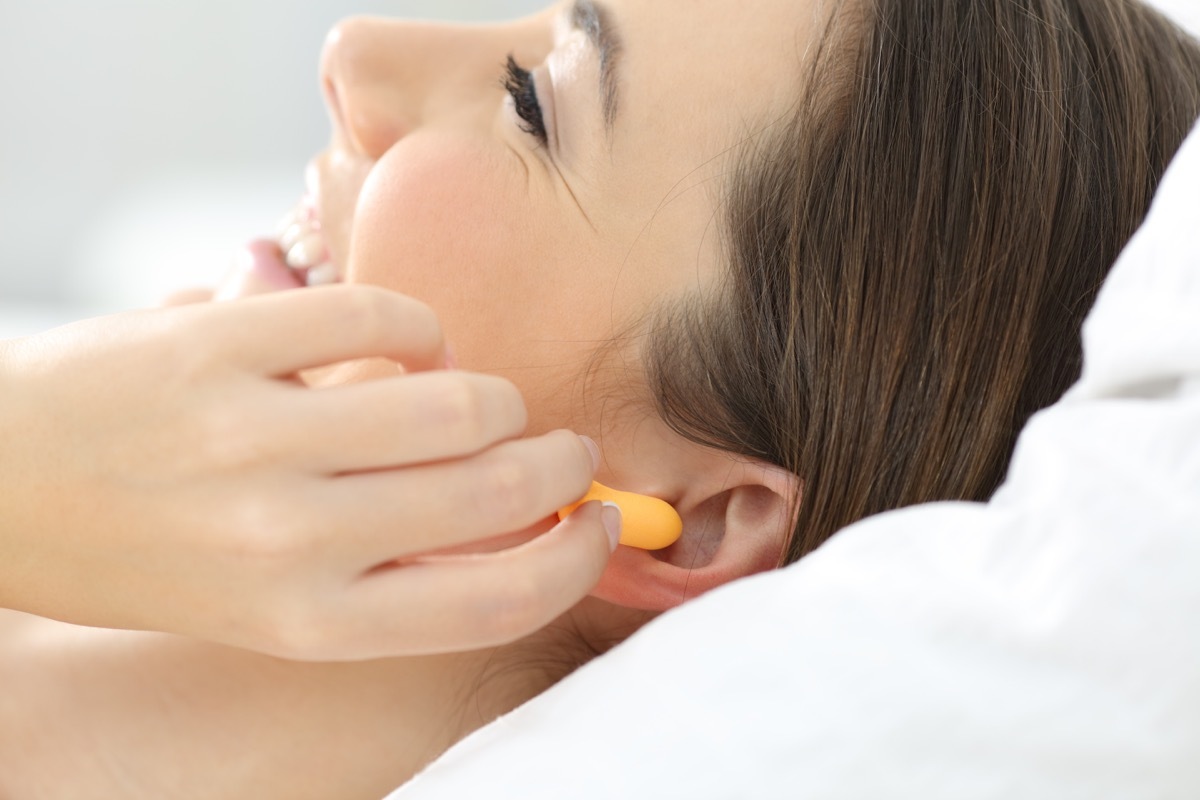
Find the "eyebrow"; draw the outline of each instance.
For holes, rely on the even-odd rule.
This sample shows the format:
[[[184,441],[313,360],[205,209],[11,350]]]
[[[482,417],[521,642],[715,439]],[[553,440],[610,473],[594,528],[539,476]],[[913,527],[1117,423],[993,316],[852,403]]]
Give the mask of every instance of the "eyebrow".
[[[623,41],[613,21],[611,12],[597,0],[575,0],[570,12],[570,19],[573,27],[583,32],[598,52],[600,71],[600,93],[606,130],[611,134],[617,116],[619,96],[618,68],[623,49]]]

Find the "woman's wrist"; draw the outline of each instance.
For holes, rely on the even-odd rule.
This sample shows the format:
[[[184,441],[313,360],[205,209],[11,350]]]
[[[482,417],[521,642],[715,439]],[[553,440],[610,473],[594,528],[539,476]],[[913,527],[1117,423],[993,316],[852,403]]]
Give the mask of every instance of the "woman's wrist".
[[[0,609],[13,608],[15,603],[14,591],[17,573],[21,570],[26,554],[16,537],[22,525],[16,506],[21,493],[20,482],[25,472],[24,464],[16,463],[14,443],[22,436],[21,405],[21,383],[16,364],[18,339],[0,340],[0,444],[0,475],[5,476],[0,483]]]
[[[0,571],[0,608],[37,614],[38,594],[45,591],[45,565],[50,557],[40,550],[47,540],[60,499],[48,496],[46,491],[54,489],[60,476],[50,471],[62,462],[62,456],[44,436],[59,423],[52,410],[43,405],[44,393],[40,391],[39,375],[59,369],[52,357],[40,358],[39,340],[51,333],[0,341],[0,477]]]

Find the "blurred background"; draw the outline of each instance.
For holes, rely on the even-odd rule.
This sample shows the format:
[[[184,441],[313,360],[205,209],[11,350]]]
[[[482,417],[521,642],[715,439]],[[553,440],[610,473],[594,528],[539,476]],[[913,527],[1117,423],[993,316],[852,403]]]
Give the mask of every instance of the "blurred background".
[[[545,0],[45,0],[0,0],[0,253],[0,338],[27,333],[93,314],[152,304],[169,291],[189,285],[212,285],[226,272],[232,253],[247,239],[271,232],[277,220],[301,194],[304,164],[327,141],[328,125],[317,86],[317,59],[325,33],[337,19],[357,12],[481,22],[518,16],[548,5]],[[1196,31],[1200,31],[1200,0],[1153,0]]]
[[[544,0],[41,0],[0,0],[0,321],[0,338],[32,332],[85,316],[151,304],[171,290],[190,285],[212,285],[224,275],[233,252],[247,239],[272,232],[278,218],[293,206],[302,192],[304,164],[328,141],[329,126],[318,88],[317,60],[325,34],[339,18],[358,13],[473,21],[513,18],[547,6]]]

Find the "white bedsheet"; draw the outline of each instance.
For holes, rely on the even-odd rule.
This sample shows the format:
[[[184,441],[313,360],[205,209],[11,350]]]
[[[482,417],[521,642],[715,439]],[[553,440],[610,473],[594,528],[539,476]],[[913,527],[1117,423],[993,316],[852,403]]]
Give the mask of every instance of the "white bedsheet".
[[[470,736],[392,797],[397,800],[687,798],[886,798],[1200,799],[1200,133],[1193,133],[1164,181],[1150,218],[1119,261],[1085,327],[1084,378],[1059,403],[1035,417],[1022,434],[1008,480],[992,502],[933,504],[878,516],[841,532],[813,555],[784,570],[737,582],[661,617],[630,640],[533,701]]]

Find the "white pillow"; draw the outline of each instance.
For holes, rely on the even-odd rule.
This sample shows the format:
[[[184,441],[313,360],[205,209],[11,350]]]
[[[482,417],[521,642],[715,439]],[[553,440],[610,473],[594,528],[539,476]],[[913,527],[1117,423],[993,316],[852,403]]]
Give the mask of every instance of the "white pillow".
[[[1007,483],[989,504],[940,503],[883,514],[841,532],[811,556],[784,570],[737,582],[666,615],[543,695],[464,740],[392,798],[519,798],[526,800],[645,798],[1022,798],[1200,798],[1200,133],[1193,133],[1164,180],[1151,216],[1120,259],[1084,329],[1086,365],[1082,379],[1060,403],[1034,417],[1020,439]]]

